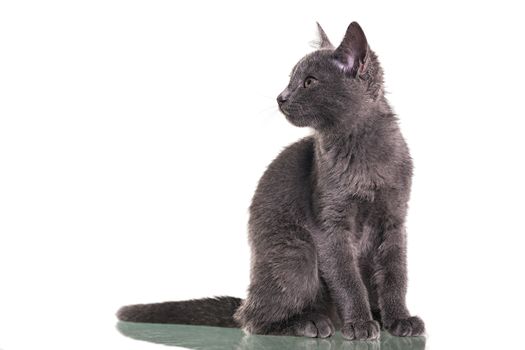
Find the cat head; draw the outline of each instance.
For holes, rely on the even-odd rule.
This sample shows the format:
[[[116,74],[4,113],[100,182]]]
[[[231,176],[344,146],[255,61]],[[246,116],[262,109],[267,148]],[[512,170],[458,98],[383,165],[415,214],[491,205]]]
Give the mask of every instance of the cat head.
[[[337,48],[333,46],[321,26],[318,23],[319,39],[318,50],[305,56],[293,68],[288,86],[284,90],[277,98],[279,108],[286,117],[293,125],[301,127],[306,126],[319,130],[325,130],[347,128],[357,124],[367,117],[367,112],[383,98],[383,73],[376,56],[370,49],[364,33],[358,23],[351,22],[341,43]]]

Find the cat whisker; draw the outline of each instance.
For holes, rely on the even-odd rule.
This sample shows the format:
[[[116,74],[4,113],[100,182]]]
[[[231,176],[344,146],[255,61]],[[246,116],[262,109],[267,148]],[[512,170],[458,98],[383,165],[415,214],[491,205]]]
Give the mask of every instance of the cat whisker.
[[[276,97],[275,96],[271,96],[264,94],[259,94],[260,97],[265,97],[263,98],[269,99],[273,101],[275,101]]]
[[[257,113],[258,115],[263,114],[268,114],[268,112],[279,112],[279,109],[274,105],[264,108]]]

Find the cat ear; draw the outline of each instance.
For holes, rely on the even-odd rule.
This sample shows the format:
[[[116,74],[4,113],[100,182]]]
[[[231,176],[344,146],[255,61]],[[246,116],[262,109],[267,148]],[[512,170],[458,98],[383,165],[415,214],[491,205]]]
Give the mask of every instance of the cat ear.
[[[318,45],[317,45],[319,49],[334,49],[334,47],[328,38],[328,37],[325,32],[321,26],[317,21],[318,32],[319,38]]]
[[[369,61],[369,50],[367,40],[363,31],[357,22],[352,22],[349,26],[343,39],[343,40],[339,46],[334,52],[334,57],[341,66],[345,72],[348,72],[354,76],[365,74]]]

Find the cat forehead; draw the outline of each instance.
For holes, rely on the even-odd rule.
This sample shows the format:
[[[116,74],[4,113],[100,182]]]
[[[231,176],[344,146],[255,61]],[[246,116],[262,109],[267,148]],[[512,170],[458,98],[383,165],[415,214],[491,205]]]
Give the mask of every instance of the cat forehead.
[[[317,71],[327,70],[331,68],[336,67],[335,62],[333,58],[333,50],[319,50],[311,53],[305,56],[296,64],[292,70],[291,75],[292,76],[299,74],[308,73],[313,73]]]

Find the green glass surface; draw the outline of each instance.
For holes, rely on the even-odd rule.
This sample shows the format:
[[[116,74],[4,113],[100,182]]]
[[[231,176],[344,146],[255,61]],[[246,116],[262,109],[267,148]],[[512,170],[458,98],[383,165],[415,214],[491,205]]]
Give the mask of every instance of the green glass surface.
[[[377,341],[348,341],[343,339],[339,332],[333,337],[325,339],[298,337],[249,335],[238,329],[200,326],[151,324],[142,323],[118,322],[117,329],[125,336],[138,340],[190,349],[209,350],[248,350],[291,349],[314,350],[406,350],[425,350],[425,337],[395,337],[385,332],[381,332],[381,338]]]

